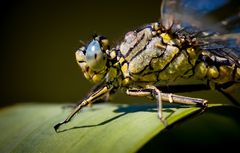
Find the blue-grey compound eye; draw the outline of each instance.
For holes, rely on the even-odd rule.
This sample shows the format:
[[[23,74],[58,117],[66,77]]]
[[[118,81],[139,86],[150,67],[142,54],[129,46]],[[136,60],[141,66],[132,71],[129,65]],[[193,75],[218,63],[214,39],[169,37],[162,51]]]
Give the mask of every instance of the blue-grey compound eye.
[[[104,54],[99,43],[97,40],[92,40],[92,41],[88,46],[86,52],[86,61],[89,67],[93,70],[98,72],[99,71],[103,70],[105,68],[106,64],[106,57],[105,52]]]

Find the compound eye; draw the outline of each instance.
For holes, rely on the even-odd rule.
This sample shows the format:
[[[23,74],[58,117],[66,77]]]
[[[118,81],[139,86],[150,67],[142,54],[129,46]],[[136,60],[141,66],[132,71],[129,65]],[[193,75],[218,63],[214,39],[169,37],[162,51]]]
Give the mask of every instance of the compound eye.
[[[103,70],[105,68],[106,64],[106,54],[104,53],[103,52],[100,45],[99,41],[94,39],[94,40],[90,41],[92,42],[88,45],[86,52],[86,61],[89,67],[93,70],[97,72]]]

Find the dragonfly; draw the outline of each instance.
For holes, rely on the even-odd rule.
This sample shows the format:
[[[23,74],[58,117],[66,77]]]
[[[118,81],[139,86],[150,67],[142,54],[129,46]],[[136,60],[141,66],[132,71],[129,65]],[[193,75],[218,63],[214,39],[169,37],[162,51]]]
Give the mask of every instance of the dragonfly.
[[[77,63],[80,67],[86,79],[90,80],[96,84],[90,92],[74,109],[64,121],[59,123],[54,126],[56,132],[60,126],[69,122],[77,112],[86,106],[91,105],[95,102],[102,99],[106,99],[112,94],[120,90],[131,96],[147,97],[156,100],[158,105],[158,116],[161,121],[165,121],[162,111],[162,105],[163,101],[181,104],[189,104],[203,107],[207,106],[208,101],[204,99],[177,95],[172,93],[165,93],[157,86],[163,82],[174,81],[180,78],[189,79],[206,80],[211,89],[219,89],[226,91],[239,87],[240,81],[240,40],[239,25],[240,13],[236,9],[236,16],[224,18],[217,24],[213,24],[210,19],[204,18],[207,13],[215,11],[214,8],[218,3],[220,8],[225,5],[226,0],[214,0],[210,2],[205,0],[200,1],[172,0],[163,0],[161,3],[161,16],[158,22],[147,24],[135,30],[126,33],[123,40],[114,47],[110,47],[109,41],[105,36],[97,35],[88,43],[79,48],[75,53]],[[206,3],[207,6],[195,7]]]

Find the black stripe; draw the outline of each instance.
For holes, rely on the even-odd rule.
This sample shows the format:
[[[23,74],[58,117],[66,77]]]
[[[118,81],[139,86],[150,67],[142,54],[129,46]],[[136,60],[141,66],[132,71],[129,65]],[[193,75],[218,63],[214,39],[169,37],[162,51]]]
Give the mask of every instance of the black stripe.
[[[78,63],[84,63],[85,62],[86,64],[86,61],[78,61]]]
[[[116,50],[117,58],[121,59],[119,58],[124,57],[120,50]]]
[[[160,55],[156,57],[153,57],[150,61],[148,66],[147,64],[144,68],[144,69],[139,72],[135,73],[131,73],[130,71],[130,74],[132,74],[136,75],[141,73],[146,70],[146,69],[149,65],[149,68],[151,67],[150,63],[151,63],[153,59],[161,58],[164,54],[165,53],[165,49],[164,52]],[[149,74],[154,72],[147,72],[149,73],[145,73],[145,74]],[[158,70],[157,72],[159,72]]]
[[[186,54],[188,61],[188,65],[189,63],[192,67],[186,71],[183,75],[183,76],[180,77],[185,77],[185,76],[188,72],[192,70],[193,74],[188,76],[187,78],[192,78],[190,77],[194,76],[194,70],[196,63],[195,64],[195,65],[192,64],[190,60],[190,56],[188,52],[185,50],[184,51]],[[186,47],[186,49],[187,49],[187,48]],[[195,49],[194,48],[194,50],[195,50]]]
[[[138,46],[140,41],[142,41],[145,36],[145,32],[141,37],[134,45],[134,46],[129,49],[125,56],[127,59],[127,55],[128,57],[129,55],[136,46]]]
[[[148,40],[147,44],[133,56],[130,60],[130,62],[133,60],[140,54],[144,51],[146,50],[146,48],[149,44],[152,39],[152,38],[149,40]],[[153,36],[153,38],[154,38],[154,37]]]
[[[227,89],[228,88],[236,83],[235,81],[229,81],[231,82],[227,82],[222,84],[216,84],[216,88],[219,89],[223,88],[221,89]]]
[[[176,55],[175,53],[174,57],[170,60],[172,61],[168,62],[168,65],[167,63],[161,71],[160,69],[160,72],[164,71],[176,58],[180,56],[181,53],[182,55],[182,49],[181,51],[178,47],[179,51]]]
[[[89,97],[94,97],[95,96],[100,92],[106,87],[107,87],[108,90],[110,88],[106,86],[101,87],[103,88],[98,89],[94,89],[96,90],[92,92],[95,92],[91,94],[87,99],[91,98]],[[103,95],[107,93],[103,93],[101,94],[93,99],[93,100],[97,98],[102,96]],[[96,88],[103,86],[102,85],[103,84],[101,84],[97,87]]]
[[[130,61],[131,62],[133,60],[140,54],[144,51],[149,44],[149,42],[153,39],[150,39],[144,47],[144,48],[139,51]],[[149,66],[150,69],[154,69],[151,67],[151,63],[153,59],[160,58],[163,56],[166,50],[165,48],[164,50],[161,54],[156,57],[152,57],[152,58],[149,63],[150,64],[146,66]],[[146,68],[144,68],[144,69],[137,73],[132,73],[134,74],[138,74],[143,72]],[[153,72],[148,72],[151,73]]]
[[[101,97],[105,94],[107,93],[103,93],[98,96],[92,99],[92,101],[94,101]],[[92,97],[92,96],[91,95],[91,97]],[[90,97],[89,96],[89,98],[90,98]]]
[[[86,71],[88,74],[89,68],[89,67],[86,67]]]
[[[187,56],[188,62],[192,67],[195,66],[191,63],[190,59],[190,56],[188,52],[187,51],[187,47],[185,52]],[[195,49],[194,48],[194,50],[195,50]]]
[[[182,50],[181,50],[177,47],[179,50],[180,51],[176,54],[174,56],[171,60],[171,61],[166,64],[163,69],[158,72],[160,72],[164,71],[169,65],[171,63],[178,57],[179,57],[179,56],[182,52]],[[131,73],[129,74],[134,74],[134,75],[142,73],[145,69],[146,71],[146,68],[150,65],[146,65],[144,68],[144,69],[137,73]],[[151,64],[152,59],[158,58],[162,56],[164,55],[162,54],[164,54],[166,50],[164,50],[164,52],[158,57],[152,58],[150,61]]]
[[[193,77],[195,72],[194,73],[193,67],[189,69],[183,74],[184,75],[180,77],[182,78],[189,78]],[[193,73],[191,75],[187,76],[185,75],[190,72],[191,70]]]

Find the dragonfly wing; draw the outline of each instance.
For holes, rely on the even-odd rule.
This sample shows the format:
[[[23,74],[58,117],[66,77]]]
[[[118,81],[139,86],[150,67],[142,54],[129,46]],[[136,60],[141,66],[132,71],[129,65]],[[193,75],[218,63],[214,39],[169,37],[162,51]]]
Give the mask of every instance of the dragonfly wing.
[[[212,54],[217,56],[220,57],[228,59],[231,61],[231,64],[234,64],[240,67],[240,33],[228,33],[230,34],[214,35],[203,38],[198,38],[198,44],[200,48],[207,51],[212,53]]]
[[[180,27],[187,27],[192,26],[197,27],[202,29],[217,30],[217,31],[225,29],[226,25],[231,25],[227,23],[232,23],[238,21],[240,15],[238,14],[239,10],[239,7],[230,8],[229,6],[240,6],[240,2],[233,0],[210,0],[212,1],[206,0],[164,0],[162,1],[161,12],[161,20],[160,20],[164,27],[165,27],[169,28],[172,24],[173,23],[180,25],[182,26]],[[235,18],[233,19],[232,17],[235,13]],[[211,28],[208,27],[213,27]]]

